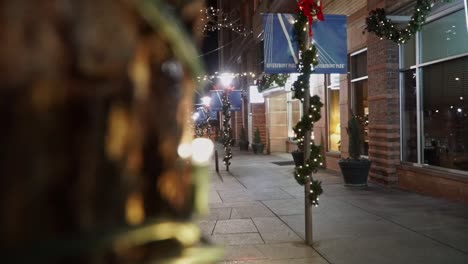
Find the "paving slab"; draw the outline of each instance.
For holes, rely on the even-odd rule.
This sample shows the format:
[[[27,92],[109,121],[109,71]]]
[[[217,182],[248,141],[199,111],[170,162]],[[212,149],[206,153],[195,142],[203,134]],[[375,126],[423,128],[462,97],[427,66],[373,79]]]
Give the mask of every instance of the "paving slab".
[[[228,202],[209,204],[210,209],[211,208],[225,208],[244,207],[260,206],[264,206],[264,204],[262,202],[258,201],[247,201],[243,202]]]
[[[233,245],[231,246],[226,246],[224,247],[225,251],[225,256],[224,260],[240,260],[244,261],[249,260],[253,260],[266,259],[266,256],[259,250],[255,247],[250,245]]]
[[[250,197],[251,197],[255,200],[274,200],[289,199],[293,199],[294,197],[281,189],[278,187],[274,188],[262,188],[248,189],[247,191]]]
[[[299,243],[288,243],[270,244],[256,245],[256,248],[264,254],[267,258],[272,259],[279,259],[310,258],[315,258],[320,256],[317,252],[310,247],[301,242]]]
[[[319,240],[314,243],[314,247],[332,263],[341,264],[375,263],[390,264],[398,263],[401,264],[425,263],[432,264],[441,264],[445,263],[458,264],[467,263],[468,257],[466,254],[433,241],[416,233],[409,232],[404,235],[389,235],[369,237],[356,237],[352,239],[341,239]]]
[[[222,201],[219,195],[216,191],[212,190],[214,191],[210,191],[209,196],[209,204],[214,203],[222,203]]]
[[[210,208],[209,215],[204,219],[208,220],[225,220],[230,219],[231,215],[232,208]]]
[[[256,217],[252,219],[260,234],[265,242],[266,243],[292,242],[304,242],[292,229],[282,222],[279,218],[275,217]]]
[[[262,217],[273,217],[274,215],[268,208],[263,205],[256,205],[254,206],[238,207],[234,207],[232,208],[231,219],[245,218]]]
[[[217,221],[209,220],[200,220],[196,222],[200,228],[202,232],[205,237],[209,237],[212,235],[216,222]]]
[[[258,231],[255,226],[251,219],[232,219],[230,220],[217,220],[215,228],[213,234],[221,234],[242,233],[247,233],[258,232]]]
[[[263,201],[264,204],[277,215],[291,215],[300,214],[304,212],[304,200],[302,199],[288,199],[284,200],[277,200]]]
[[[386,218],[394,222],[407,227],[413,230],[423,231],[429,229],[443,229],[448,227],[452,227],[454,229],[461,229],[465,230],[468,229],[468,219],[455,215],[450,215],[447,211],[435,210],[429,208],[424,209],[426,210],[413,210],[393,212],[392,214],[386,214]]]
[[[326,260],[321,257],[313,257],[315,258],[299,259],[283,259],[277,260],[267,259],[255,260],[229,261],[224,261],[219,263],[226,264],[330,264]]]
[[[212,236],[211,235],[211,240],[216,243],[220,245],[245,245],[264,244],[263,240],[258,233],[241,233],[239,234],[216,234]]]
[[[219,263],[226,264],[330,264],[326,260],[321,257],[314,257],[316,258],[298,259],[282,259],[276,260],[272,259],[250,260],[245,260],[225,261]]]
[[[295,198],[299,198],[303,199],[304,195],[304,187],[299,185],[295,185],[297,186],[293,186],[279,187],[283,190]]]
[[[223,202],[243,202],[254,201],[255,199],[249,195],[251,194],[245,190],[241,189],[242,190],[218,190],[218,192]]]
[[[468,228],[446,227],[447,228],[430,229],[422,230],[420,233],[437,241],[440,241],[445,244],[464,252],[468,255]]]
[[[285,263],[289,264],[316,263],[351,264],[360,263],[384,264],[389,263],[468,263],[468,206],[393,188],[382,187],[371,183],[366,188],[351,188],[343,186],[340,174],[320,169],[314,177],[322,181],[324,193],[320,198],[320,206],[313,209],[313,248],[304,244],[304,210],[303,187],[298,185],[292,176],[293,166],[280,166],[270,163],[275,161],[291,160],[290,154],[277,155],[253,155],[247,152],[243,153],[234,150],[234,157],[229,173],[222,171],[212,179],[213,185],[211,189],[214,195],[210,195],[210,206],[213,216],[201,223],[203,233],[210,239],[226,248],[226,259],[219,263]],[[231,219],[224,219],[229,211]]]

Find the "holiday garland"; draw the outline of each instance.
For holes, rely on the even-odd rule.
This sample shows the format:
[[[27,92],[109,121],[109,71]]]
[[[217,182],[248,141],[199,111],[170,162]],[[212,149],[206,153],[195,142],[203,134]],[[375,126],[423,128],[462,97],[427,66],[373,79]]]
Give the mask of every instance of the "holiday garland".
[[[209,134],[211,133],[210,116],[209,111],[207,107],[204,107],[200,110],[203,111],[204,120],[197,120],[193,123],[195,123],[195,136],[198,137],[202,137],[206,135],[208,138],[212,135]]]
[[[231,163],[230,160],[232,157],[231,144],[232,146],[231,129],[230,124],[229,124],[231,116],[230,109],[231,111],[231,104],[228,97],[228,93],[226,90],[223,94],[222,101],[223,107],[222,105],[224,119],[223,120],[223,129],[222,142],[224,147],[225,153],[225,155],[223,159],[224,164],[226,167],[227,171],[229,171],[229,167]]]
[[[393,41],[399,44],[403,44],[409,40],[416,32],[421,30],[422,27],[426,20],[427,16],[435,2],[440,2],[436,0],[417,0],[415,8],[412,16],[406,27],[402,29],[398,29],[397,24],[393,22],[388,18],[384,9],[382,8],[378,8],[371,11],[366,19],[366,26],[365,30],[372,32],[378,36],[382,39],[385,38]],[[450,2],[453,0],[440,0],[443,2]]]
[[[304,101],[305,96],[310,96],[309,89],[309,82],[310,76],[313,71],[313,67],[318,64],[316,47],[312,44],[310,48],[305,50],[308,41],[305,34],[301,34],[307,29],[308,17],[304,14],[302,10],[299,10],[297,18],[294,25],[296,34],[296,40],[298,41],[301,52],[298,67],[300,74],[294,83],[292,88],[294,98]],[[307,131],[312,131],[314,123],[318,121],[321,117],[320,110],[323,105],[317,95],[310,97],[310,107],[308,111],[304,113],[301,119],[294,128],[295,136],[299,149],[303,150],[305,148],[304,143],[305,136]],[[311,174],[317,171],[318,167],[323,166],[323,158],[321,154],[321,148],[312,142],[310,146],[310,156],[303,166],[296,167],[294,174],[296,181],[301,185],[306,184]],[[318,197],[323,191],[321,186],[321,182],[312,178],[310,181],[310,191],[309,198],[312,205],[318,206]]]
[[[275,84],[279,87],[284,87],[289,77],[289,74],[266,74],[262,76],[262,77],[258,82],[258,88],[259,92],[269,89],[271,87]]]

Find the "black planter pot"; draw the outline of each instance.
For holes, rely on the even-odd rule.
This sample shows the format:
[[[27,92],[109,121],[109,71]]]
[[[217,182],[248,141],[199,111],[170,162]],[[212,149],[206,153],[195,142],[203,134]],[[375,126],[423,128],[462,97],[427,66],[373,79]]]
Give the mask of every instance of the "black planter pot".
[[[364,159],[357,160],[349,159],[343,159],[338,162],[344,179],[345,186],[357,186],[355,187],[363,186],[367,186],[367,181],[370,168],[371,164],[371,161]]]
[[[239,146],[241,151],[248,151],[249,142],[247,141],[239,140]]]
[[[295,151],[291,152],[291,153],[296,167],[303,166],[304,162],[304,152],[302,151]]]
[[[254,153],[257,154],[262,154],[264,149],[264,145],[263,143],[259,144],[256,144],[252,143],[251,146],[252,148]]]

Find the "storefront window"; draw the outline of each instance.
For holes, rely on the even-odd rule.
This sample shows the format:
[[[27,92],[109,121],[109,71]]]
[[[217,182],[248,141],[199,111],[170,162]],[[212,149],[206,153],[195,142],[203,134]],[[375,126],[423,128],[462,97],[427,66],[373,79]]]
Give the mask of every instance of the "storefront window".
[[[328,99],[328,130],[329,140],[328,151],[340,151],[341,139],[340,109],[340,100],[339,96],[340,92],[339,83],[339,74],[332,74],[328,76],[327,81],[328,87],[327,91]]]
[[[424,164],[437,166],[448,168],[468,171],[468,102],[468,57],[448,61],[424,67],[422,69],[423,105],[423,160]]]
[[[351,54],[351,72],[352,80],[351,78],[352,86],[352,111],[362,122],[361,127],[363,130],[362,132],[364,136],[364,145],[362,146],[363,150],[362,152],[364,156],[368,156],[369,141],[368,134],[368,125],[369,123],[368,118],[369,110],[368,100],[367,69],[367,51],[365,50],[356,54]]]
[[[402,156],[403,160],[408,162],[417,163],[417,105],[416,82],[416,70],[408,70],[403,72],[403,76],[402,111]]]
[[[401,51],[402,66],[401,70],[402,82],[402,96],[401,100],[402,114],[402,125],[401,129],[402,137],[402,160],[415,163],[462,171],[468,171],[468,102],[468,44],[468,34],[463,9],[446,15],[425,25],[420,33],[415,36],[419,43],[403,45]],[[411,64],[413,52],[416,56],[413,66]],[[416,54],[416,50],[421,51]]]
[[[422,28],[421,35],[421,63],[427,62],[464,53],[468,52],[468,36],[466,27],[464,10],[461,10],[448,16],[446,16],[433,22],[429,23]]]
[[[402,44],[403,49],[402,50],[402,69],[408,69],[412,66],[416,64],[416,60],[415,43],[415,38],[413,37],[408,41],[404,44]]]

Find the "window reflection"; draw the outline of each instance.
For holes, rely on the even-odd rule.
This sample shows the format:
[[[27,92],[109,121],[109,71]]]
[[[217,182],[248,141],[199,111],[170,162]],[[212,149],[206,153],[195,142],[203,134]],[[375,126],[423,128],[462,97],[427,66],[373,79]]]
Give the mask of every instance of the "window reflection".
[[[422,58],[421,62],[426,62],[463,53],[468,52],[468,36],[466,26],[464,10],[461,10],[450,15],[429,23],[423,27],[421,33],[423,46],[421,44],[422,53],[421,51]]]
[[[329,100],[328,104],[329,110],[329,151],[340,151],[341,138],[340,115],[339,92],[339,87],[334,88],[329,88],[328,91]]]
[[[468,171],[468,130],[467,105],[466,101],[468,94],[468,57],[458,59],[444,62],[424,67],[422,72],[423,90],[423,162],[426,164],[448,168]]]
[[[403,73],[404,83],[403,89],[402,108],[403,113],[402,116],[402,124],[403,122],[402,131],[402,150],[403,160],[408,162],[417,163],[417,115],[416,74],[416,70],[408,70]]]
[[[354,97],[354,106],[353,110],[354,114],[358,117],[361,122],[361,128],[363,129],[362,133],[364,137],[363,155],[368,156],[369,143],[368,130],[368,126],[369,122],[368,117],[369,112],[368,97],[368,90],[367,79],[356,82],[353,83]]]

